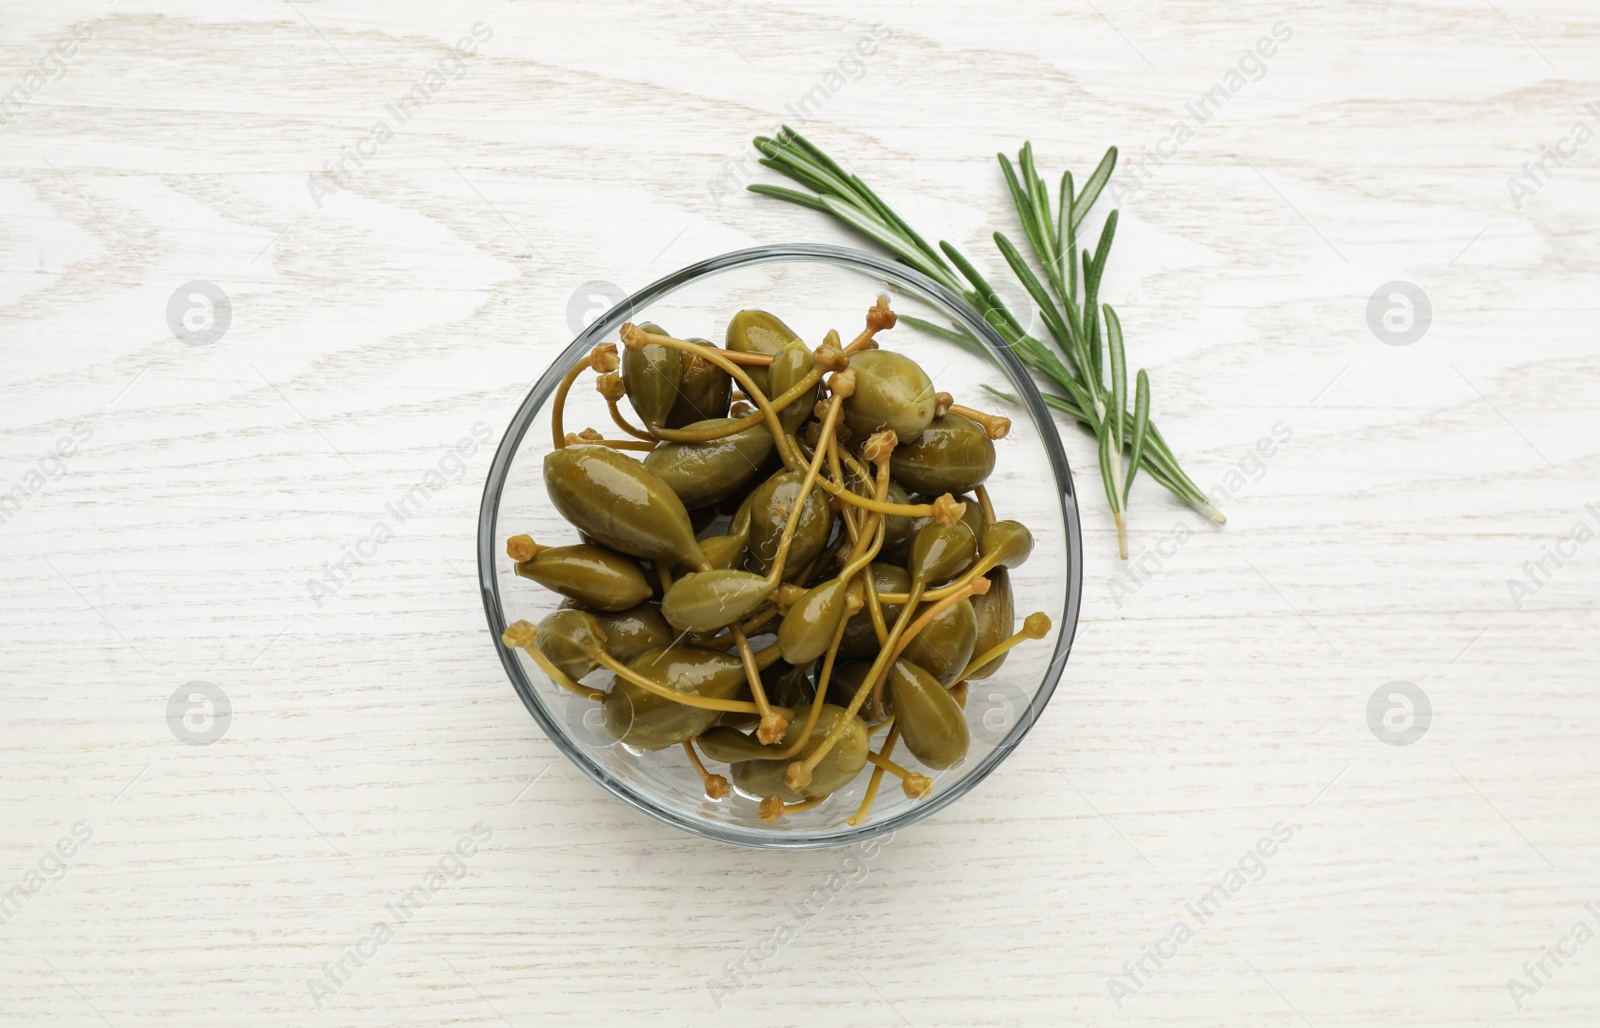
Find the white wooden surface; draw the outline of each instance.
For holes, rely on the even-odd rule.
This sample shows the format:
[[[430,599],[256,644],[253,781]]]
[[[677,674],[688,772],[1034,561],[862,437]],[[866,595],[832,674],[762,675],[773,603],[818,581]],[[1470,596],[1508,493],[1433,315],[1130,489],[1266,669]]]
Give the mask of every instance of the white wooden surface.
[[[1572,935],[1600,901],[1596,686],[1600,543],[1589,541],[1519,610],[1505,584],[1581,523],[1597,528],[1596,155],[1592,142],[1517,207],[1506,184],[1599,101],[1600,13],[1577,0],[1282,4],[1113,0],[1067,4],[620,2],[5,2],[0,5],[0,89],[32,93],[0,131],[0,490],[26,499],[0,529],[0,891],[23,888],[0,931],[0,1025],[707,1024],[1591,1025],[1600,1020],[1600,945]],[[843,84],[806,126],[924,229],[1000,272],[987,232],[1014,226],[991,153],[1032,137],[1045,169],[1086,171],[1109,142],[1138,157],[1281,21],[1293,37],[1125,203],[1105,298],[1120,305],[1134,361],[1152,370],[1160,423],[1202,485],[1219,484],[1280,421],[1294,437],[1225,503],[1229,527],[1168,543],[1188,515],[1153,487],[1135,490],[1134,544],[1177,554],[1118,606],[1110,519],[1086,476],[1087,588],[1081,639],[1056,702],[1010,763],[958,806],[870,853],[750,854],[676,835],[611,800],[563,761],[522,710],[494,659],[472,578],[475,514],[489,450],[446,457],[482,421],[496,437],[527,384],[567,338],[569,300],[591,279],[631,288],[695,259],[756,242],[854,241],[813,214],[715,188],[726,165],[845,60]],[[1280,822],[1293,839],[1119,1009],[1111,984]],[[318,208],[307,179],[354,145],[480,21],[492,38]],[[422,512],[319,609],[305,585],[441,460],[447,476]],[[460,840],[473,855],[319,1007],[308,983],[364,939]],[[1367,298],[1389,280],[1414,282],[1432,300],[1432,326],[1414,345],[1385,346],[1367,326]],[[216,283],[232,300],[232,326],[211,345],[186,346],[167,328],[167,299],[191,279]],[[1395,679],[1426,692],[1435,718],[1419,743],[1385,746],[1367,724],[1368,697]],[[168,697],[193,680],[217,685],[233,710],[219,742],[187,746],[168,723]],[[54,81],[27,79],[77,21],[92,29]],[[837,891],[798,929],[783,903],[819,887]],[[846,58],[879,22],[893,35],[859,66]],[[41,459],[77,426],[87,437],[62,466]],[[1089,471],[1093,452],[1069,432],[1069,456]]]

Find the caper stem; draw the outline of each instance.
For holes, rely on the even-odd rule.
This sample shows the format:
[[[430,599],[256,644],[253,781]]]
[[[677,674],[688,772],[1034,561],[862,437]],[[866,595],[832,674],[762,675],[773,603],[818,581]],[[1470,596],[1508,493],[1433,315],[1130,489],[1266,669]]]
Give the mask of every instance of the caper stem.
[[[650,692],[681,704],[702,709],[734,713],[762,713],[755,704],[749,701],[727,700],[685,692],[657,682],[618,661],[600,648],[587,655],[599,665],[611,671],[620,678]],[[772,707],[771,710],[786,714],[793,714],[784,708]]]
[[[691,741],[685,740],[682,745],[690,763],[702,781],[706,796],[711,799],[721,799],[730,794],[730,784],[724,776],[708,772],[696,751]]]
[[[724,351],[645,331],[631,322],[623,325],[619,331],[624,345],[631,349],[638,349],[653,343],[701,356],[732,376],[759,409],[767,423],[782,462],[791,470],[797,470],[800,465],[788,441],[776,412],[762,390],[756,387],[746,372],[726,357]]]
[[[975,576],[963,582],[959,588],[935,602],[895,639],[889,660],[879,672],[873,686],[874,711],[882,715],[881,699],[889,668],[900,656],[914,638],[930,623],[951,606],[972,595],[986,594],[990,587],[989,580]],[[914,581],[913,590],[902,613],[913,608],[921,597]]]
[[[844,351],[847,356],[863,349],[872,348],[875,344],[875,337],[878,332],[894,327],[897,319],[893,311],[889,308],[887,295],[880,294],[872,307],[868,309],[865,328]]]
[[[873,684],[879,677],[886,665],[885,661],[889,656],[889,650],[881,648],[878,656],[862,681],[846,710],[845,714],[813,752],[803,761],[791,764],[786,775],[786,783],[791,788],[802,787],[809,782],[812,772],[842,736],[851,718],[856,716],[873,690]],[[892,641],[910,622],[915,606],[914,602],[904,606],[889,637]],[[912,595],[917,596],[920,591],[920,581],[914,581]],[[875,710],[881,711],[881,706],[875,704]],[[788,781],[791,777],[795,779],[795,784]]]
[[[765,694],[765,690],[753,651],[744,633],[734,624],[731,632],[745,670],[748,684],[761,719],[757,732],[757,739],[764,744],[775,743],[781,739],[789,724],[788,719],[775,713]]]
[[[759,818],[766,823],[775,823],[786,816],[812,809],[829,797],[823,796],[791,804],[785,804],[780,796],[776,794],[764,798],[759,807]]]
[[[903,788],[908,798],[919,798],[930,790],[933,782],[922,774],[907,770],[884,755],[868,751],[867,760],[874,765],[876,771],[886,771],[902,781]]]
[[[986,528],[994,524],[997,519],[996,512],[990,496],[985,485],[981,484],[975,487],[974,492],[979,505],[982,518],[982,524]]]
[[[741,365],[766,367],[772,364],[774,356],[770,354],[766,354],[742,351],[728,350],[716,347],[704,347],[706,348],[717,349],[720,353],[725,354],[730,361]]]
[[[820,479],[818,485],[834,496],[856,507],[886,515],[901,515],[915,518],[932,517],[940,520],[940,524],[951,523],[949,509],[937,503],[900,504],[863,497],[844,487],[825,479]],[[962,504],[954,504],[954,520],[959,520]]]
[[[999,563],[1004,554],[997,551],[980,558],[956,580],[944,586],[928,591],[920,598],[925,601],[933,601],[940,600],[963,587],[974,578],[985,574]],[[879,595],[882,602],[894,604],[905,602],[907,593],[885,593]]]
[[[866,792],[856,814],[846,820],[852,828],[864,822],[873,805],[885,771],[883,767],[875,764]],[[898,726],[892,726],[879,754],[886,759],[892,751],[899,737]]]
[[[826,445],[819,445],[814,452],[798,491],[796,500],[788,515],[783,533],[767,577],[774,588],[782,581],[782,574],[801,516],[804,512],[813,487],[819,480],[820,469],[827,453]],[[822,428],[824,438],[830,436],[840,415],[843,400],[854,390],[854,376],[852,372],[846,371],[835,374],[834,390],[829,400]]]
[[[606,695],[603,691],[576,683],[544,655],[535,644],[536,636],[534,626],[525,620],[519,620],[502,632],[501,643],[509,648],[522,648],[555,684],[570,692],[590,700],[602,700]]]
[[[563,416],[566,399],[576,379],[591,366],[591,356],[585,356],[573,364],[564,375],[555,394],[552,405],[551,424],[554,448],[562,450],[568,443],[563,427]]]
[[[701,442],[712,441],[734,435],[766,422],[765,415],[758,410],[729,423],[697,429],[674,429],[663,427],[656,429],[654,437],[670,442]],[[785,408],[815,386],[822,376],[822,369],[813,366],[813,370],[770,403],[774,409],[780,410]]]
[[[648,452],[654,450],[658,444],[653,439],[648,442],[634,439],[609,439],[602,437],[597,433],[588,437],[575,433],[568,433],[566,437],[566,445],[600,445],[619,450],[642,451]]]
[[[836,628],[830,644],[826,652],[822,669],[819,675],[814,696],[804,729],[793,743],[779,752],[772,754],[771,759],[789,760],[798,754],[809,740],[820,718],[821,709],[825,703],[828,687],[834,667],[838,649],[844,632],[847,619],[842,618]]]
[[[986,651],[971,659],[958,677],[958,681],[965,679],[978,669],[993,661],[1024,641],[1042,638],[1050,629],[1050,619],[1042,612],[1036,612],[1025,619],[1023,628]]]
[[[952,403],[948,409],[948,413],[955,413],[982,426],[990,440],[1001,440],[1010,432],[1011,420],[1003,416],[990,414],[961,405]]]
[[[637,428],[631,424],[621,410],[617,401],[608,399],[607,403],[609,412],[615,424],[628,434],[636,439],[645,441],[655,444],[656,438],[647,431]]]

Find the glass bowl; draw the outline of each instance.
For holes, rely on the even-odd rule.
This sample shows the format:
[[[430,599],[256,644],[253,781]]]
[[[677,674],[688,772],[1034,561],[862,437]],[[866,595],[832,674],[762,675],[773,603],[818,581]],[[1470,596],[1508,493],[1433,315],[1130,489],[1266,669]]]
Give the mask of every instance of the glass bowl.
[[[783,245],[740,250],[691,265],[642,289],[588,325],[534,385],[507,428],[489,472],[478,525],[478,566],[489,631],[511,682],[535,721],[566,756],[601,787],[652,817],[701,837],[758,848],[797,849],[845,845],[904,828],[957,801],[1000,765],[1039,717],[1061,677],[1077,624],[1082,582],[1080,522],[1072,478],[1052,419],[1024,367],[996,333],[957,296],[918,272],[869,253],[827,245]],[[871,767],[822,804],[769,825],[759,821],[757,799],[739,794],[710,801],[680,748],[638,752],[612,739],[603,727],[599,705],[560,689],[523,653],[499,642],[506,625],[522,618],[534,623],[558,607],[561,597],[517,575],[504,549],[507,536],[526,532],[547,546],[576,542],[576,531],[552,508],[542,479],[542,459],[551,447],[549,402],[565,370],[600,342],[616,342],[622,323],[653,321],[682,337],[703,337],[721,344],[729,318],[743,307],[771,310],[813,346],[832,328],[848,341],[861,330],[866,311],[879,293],[886,293],[897,314],[961,330],[993,359],[905,321],[878,337],[882,345],[917,359],[935,385],[968,406],[1004,413],[1012,419],[1011,433],[996,443],[996,469],[986,483],[1000,518],[1022,520],[1034,534],[1035,548],[1027,562],[1010,573],[1018,619],[1043,610],[1053,621],[1050,635],[1014,648],[998,673],[970,684],[966,715],[973,739],[966,759],[948,771],[930,772],[900,746],[893,759],[934,779],[933,791],[913,801],[886,775],[868,822],[856,828],[846,824],[864,794]],[[567,430],[612,428],[606,406],[586,374],[570,393],[563,420]],[[1017,397],[1019,406],[1006,405],[980,388],[987,383]],[[585,681],[605,689],[611,677],[602,668]]]

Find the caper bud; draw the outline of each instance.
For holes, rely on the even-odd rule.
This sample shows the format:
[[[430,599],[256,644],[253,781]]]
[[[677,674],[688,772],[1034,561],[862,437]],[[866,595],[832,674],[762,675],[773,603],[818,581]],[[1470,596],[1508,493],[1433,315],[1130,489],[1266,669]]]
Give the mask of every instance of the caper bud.
[[[931,495],[963,492],[983,483],[993,471],[995,460],[994,446],[982,426],[958,414],[948,413],[933,420],[918,437],[909,441],[903,438],[891,457],[891,475],[910,490]]]
[[[973,649],[974,655],[985,653],[1011,636],[1015,629],[1015,614],[1008,570],[1002,566],[992,570],[985,576],[990,582],[989,591],[982,595],[975,595],[969,598],[976,618],[977,631]],[[990,677],[1000,668],[1009,654],[1004,653],[971,672],[967,677],[974,680]]]
[[[726,348],[733,351],[774,356],[787,344],[800,338],[779,319],[766,311],[748,309],[737,312],[729,322],[726,335]],[[766,367],[748,366],[743,369],[758,389],[770,397],[771,393]]]
[[[754,491],[746,501],[750,522],[750,537],[745,556],[745,568],[761,574],[767,574],[776,555],[790,512],[796,503],[804,476],[798,472],[784,471],[774,475]],[[823,551],[832,525],[832,516],[825,493],[820,487],[813,486],[798,521],[786,562],[786,569],[802,569]]]
[[[581,531],[613,549],[643,558],[665,558],[697,568],[706,566],[683,504],[668,486],[638,462],[604,446],[581,445],[554,450],[544,457],[543,468],[548,493],[555,508]]]
[[[963,599],[948,606],[930,621],[907,645],[904,651],[904,658],[929,672],[944,686],[952,685],[973,655],[977,632],[975,612],[969,599]],[[920,617],[933,604],[926,603],[918,607],[916,615]]]
[[[721,712],[688,706],[642,688],[616,676],[603,702],[604,724],[612,736],[633,747],[646,750],[663,749],[697,737],[716,722]],[[699,647],[681,644],[647,651],[628,665],[631,669],[675,690],[721,699],[735,699],[746,685],[744,668],[739,657]]]
[[[534,645],[564,673],[575,681],[581,679],[596,668],[593,653],[604,648],[607,639],[602,627],[592,614],[574,609],[559,609],[538,622]]]
[[[684,575],[674,582],[662,599],[661,610],[668,623],[682,631],[711,632],[743,619],[763,604],[774,590],[776,584],[761,576],[746,571],[714,569]]]
[[[913,580],[930,584],[942,582],[955,577],[971,565],[976,555],[976,541],[970,528],[963,521],[947,526],[932,522],[923,527],[913,539],[909,569]]]
[[[928,671],[909,661],[899,660],[889,678],[887,691],[893,700],[896,720],[908,750],[927,767],[938,770],[952,767],[966,755],[970,737],[964,713],[953,697]]]
[[[755,425],[732,435],[701,442],[666,442],[659,445],[644,458],[643,465],[668,486],[690,511],[706,507],[735,492],[758,471],[773,447],[772,436],[765,425]],[[692,429],[715,427],[728,424],[733,419],[717,418],[686,426]]]
[[[648,429],[662,426],[678,399],[683,367],[678,350],[652,342],[636,350],[626,348],[621,356],[621,377],[628,399]]]
[[[859,437],[864,438],[883,428],[891,428],[903,445],[918,438],[933,420],[935,403],[932,383],[920,366],[902,354],[885,350],[868,350],[852,355],[850,366],[855,373],[856,390],[844,403],[844,422]]]
[[[728,413],[732,381],[730,375],[702,356],[685,351],[679,351],[682,372],[678,388],[678,396],[666,420],[667,427],[676,428],[685,427],[697,422],[724,417]],[[708,340],[692,338],[688,341],[711,345]]]
[[[541,548],[532,559],[515,562],[515,572],[592,609],[612,611],[629,608],[648,598],[652,591],[638,563],[602,546],[580,545]]]

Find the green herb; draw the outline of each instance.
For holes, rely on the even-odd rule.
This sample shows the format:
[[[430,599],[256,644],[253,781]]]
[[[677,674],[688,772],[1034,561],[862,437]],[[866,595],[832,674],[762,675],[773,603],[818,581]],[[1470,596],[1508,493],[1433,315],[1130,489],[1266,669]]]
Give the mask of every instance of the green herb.
[[[765,184],[751,184],[749,190],[830,214],[889,250],[901,261],[961,296],[1002,338],[1030,370],[1056,389],[1042,393],[1048,406],[1071,417],[1097,437],[1101,475],[1117,527],[1120,556],[1127,558],[1125,511],[1134,477],[1139,469],[1208,518],[1223,524],[1226,518],[1182,470],[1165,439],[1149,419],[1150,383],[1146,371],[1137,371],[1133,413],[1127,411],[1127,372],[1121,325],[1111,305],[1098,302],[1098,291],[1117,224],[1117,210],[1109,212],[1094,250],[1078,250],[1078,230],[1111,177],[1118,151],[1111,148],[1078,192],[1070,172],[1062,176],[1055,209],[1034,164],[1031,144],[1024,144],[1015,165],[1004,155],[998,155],[1028,245],[1046,281],[1002,232],[993,238],[1008,267],[1036,304],[1054,349],[1030,334],[974,266],[948,241],[935,250],[856,175],[849,174],[815,145],[785,126],[776,137],[756,137],[763,164],[815,192],[811,193]],[[989,353],[965,332],[902,315],[901,320],[988,357]],[[1015,403],[1014,396],[989,388],[992,394]]]

